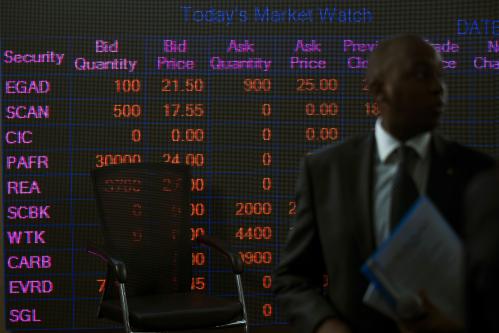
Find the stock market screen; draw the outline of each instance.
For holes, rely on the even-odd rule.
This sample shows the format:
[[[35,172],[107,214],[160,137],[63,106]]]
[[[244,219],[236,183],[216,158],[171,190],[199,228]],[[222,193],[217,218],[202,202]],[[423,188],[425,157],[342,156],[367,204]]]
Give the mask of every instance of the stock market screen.
[[[371,131],[379,111],[364,82],[369,55],[383,39],[402,33],[419,33],[441,54],[443,71],[448,90],[448,103],[438,130],[450,139],[499,158],[497,74],[499,70],[499,15],[495,1],[390,1],[256,2],[148,1],[16,2],[2,4],[0,48],[3,198],[2,202],[3,270],[6,327],[10,330],[43,329],[78,329],[116,327],[113,323],[95,318],[97,307],[105,282],[105,265],[85,252],[87,244],[103,242],[90,177],[90,170],[116,164],[149,162],[186,164],[192,167],[190,214],[192,218],[192,238],[208,233],[224,240],[245,262],[243,280],[251,325],[284,324],[285,319],[272,294],[272,271],[278,262],[289,226],[296,212],[294,189],[300,158],[323,146],[340,144],[350,137]],[[193,274],[191,290],[224,297],[238,296],[230,268],[214,252],[193,244],[192,259]]]

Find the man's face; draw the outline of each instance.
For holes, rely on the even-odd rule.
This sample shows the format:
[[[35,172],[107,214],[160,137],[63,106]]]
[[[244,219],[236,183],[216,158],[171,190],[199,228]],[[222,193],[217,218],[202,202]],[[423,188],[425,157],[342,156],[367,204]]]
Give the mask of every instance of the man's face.
[[[385,68],[380,94],[381,112],[385,128],[403,140],[426,131],[432,130],[437,126],[439,117],[444,103],[444,85],[442,81],[441,64],[440,56],[428,45],[421,43],[417,45],[394,45],[387,57],[388,64]]]

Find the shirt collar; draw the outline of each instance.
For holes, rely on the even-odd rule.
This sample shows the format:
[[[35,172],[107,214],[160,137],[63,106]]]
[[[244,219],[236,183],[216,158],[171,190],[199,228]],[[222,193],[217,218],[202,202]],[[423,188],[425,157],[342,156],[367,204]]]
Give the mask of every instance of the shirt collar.
[[[377,149],[379,158],[382,163],[385,163],[388,158],[402,143],[384,129],[381,123],[383,118],[379,117],[378,118],[375,125],[375,136]],[[406,144],[415,150],[420,158],[425,159],[428,155],[431,136],[431,132],[427,131],[416,136],[408,140]]]

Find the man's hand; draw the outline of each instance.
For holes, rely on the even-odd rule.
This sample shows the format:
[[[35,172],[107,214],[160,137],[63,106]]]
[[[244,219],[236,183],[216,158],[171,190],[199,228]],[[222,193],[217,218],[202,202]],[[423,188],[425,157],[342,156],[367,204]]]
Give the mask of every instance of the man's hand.
[[[399,322],[399,328],[402,333],[460,333],[464,332],[464,326],[460,323],[454,321],[449,318],[434,305],[429,299],[425,291],[420,291],[419,295],[420,295],[425,312],[425,316],[419,319],[411,320],[406,320]]]
[[[337,319],[327,319],[322,323],[316,331],[315,333],[351,333],[351,331],[349,327],[342,321]]]

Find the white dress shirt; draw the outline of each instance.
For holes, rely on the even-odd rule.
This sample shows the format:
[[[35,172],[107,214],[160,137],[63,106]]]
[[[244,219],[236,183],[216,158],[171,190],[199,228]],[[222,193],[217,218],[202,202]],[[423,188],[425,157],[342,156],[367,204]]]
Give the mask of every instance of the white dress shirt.
[[[375,133],[376,149],[374,155],[374,186],[373,190],[374,208],[373,212],[376,241],[378,245],[389,236],[390,228],[391,195],[394,177],[397,170],[400,157],[395,152],[402,143],[385,130],[382,125],[382,120],[380,116],[375,123]],[[426,190],[430,164],[430,148],[431,132],[425,132],[406,141],[405,144],[414,149],[417,154],[418,158],[414,158],[413,164],[410,168],[409,172],[413,179],[420,194],[424,194]]]

